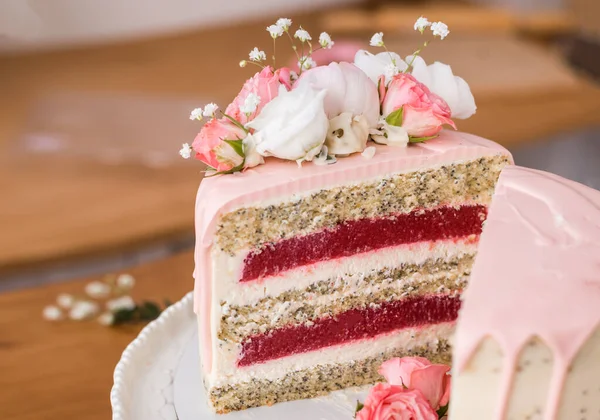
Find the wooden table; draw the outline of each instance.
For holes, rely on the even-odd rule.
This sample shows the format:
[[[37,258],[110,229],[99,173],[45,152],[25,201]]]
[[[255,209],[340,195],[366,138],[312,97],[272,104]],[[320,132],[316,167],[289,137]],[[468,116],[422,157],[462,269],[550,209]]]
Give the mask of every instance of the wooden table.
[[[0,294],[0,417],[4,420],[63,420],[67,419],[104,420],[109,419],[111,414],[109,394],[113,382],[112,377],[114,368],[127,344],[135,338],[141,327],[103,327],[93,321],[83,322],[65,321],[51,323],[42,319],[41,312],[46,305],[51,304],[59,293],[82,293],[85,284],[93,278],[66,283],[50,285],[29,290]],[[162,261],[134,268],[130,271],[138,281],[133,293],[134,299],[150,299],[158,301],[167,298],[175,302],[192,289],[193,253],[186,253]]]

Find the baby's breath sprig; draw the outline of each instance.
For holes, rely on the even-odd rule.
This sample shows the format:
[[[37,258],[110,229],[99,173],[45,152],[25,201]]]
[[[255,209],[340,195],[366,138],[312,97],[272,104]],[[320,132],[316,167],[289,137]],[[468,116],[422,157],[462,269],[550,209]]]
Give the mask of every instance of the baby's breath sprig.
[[[394,67],[397,67],[397,63],[395,58],[393,54],[388,50],[383,40],[383,32],[378,32],[373,35],[370,40],[370,45],[372,46],[384,48],[384,49],[389,56]]]
[[[446,38],[450,32],[447,25],[440,21],[431,23],[425,16],[420,16],[416,21],[414,25],[414,29],[422,34],[424,34],[426,28],[430,28],[434,37],[439,37],[441,41]],[[411,70],[415,60],[421,53],[429,44],[429,41],[425,41],[421,47],[414,51],[411,57],[411,61],[408,63],[408,67],[404,71],[405,73]]]

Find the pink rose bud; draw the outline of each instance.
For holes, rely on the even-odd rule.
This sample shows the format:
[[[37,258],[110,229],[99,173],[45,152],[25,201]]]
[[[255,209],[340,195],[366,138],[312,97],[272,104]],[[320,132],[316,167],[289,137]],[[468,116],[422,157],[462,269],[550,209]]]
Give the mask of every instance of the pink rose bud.
[[[407,389],[402,386],[380,383],[372,388],[364,403],[363,407],[356,415],[356,420],[386,420],[390,419],[405,420],[438,420],[438,416],[436,412],[424,397],[420,391]]]
[[[220,119],[212,119],[204,125],[192,144],[192,147],[196,153],[196,158],[213,168],[218,172],[230,170],[243,162],[243,157],[238,154],[231,145],[223,140],[242,140],[246,135],[245,131],[241,128],[235,125],[225,118]]]

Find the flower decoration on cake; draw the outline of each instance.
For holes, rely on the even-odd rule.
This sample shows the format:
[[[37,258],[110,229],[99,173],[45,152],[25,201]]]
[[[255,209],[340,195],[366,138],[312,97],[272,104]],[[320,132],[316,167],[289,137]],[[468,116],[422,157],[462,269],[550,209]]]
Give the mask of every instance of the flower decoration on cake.
[[[281,18],[266,28],[273,42],[271,55],[255,46],[249,53],[248,58],[239,62],[240,67],[257,66],[260,70],[244,83],[239,93],[224,111],[213,102],[191,111],[190,119],[196,121],[207,120],[192,144],[184,143],[179,153],[185,159],[193,157],[205,163],[211,175],[236,173],[265,163],[271,158],[318,164],[330,164],[345,156],[360,153],[367,158],[372,156],[374,148],[365,153],[371,142],[392,146],[404,146],[436,138],[444,127],[457,128],[454,119],[465,119],[475,114],[476,106],[468,84],[461,78],[454,75],[450,66],[437,62],[427,65],[420,54],[430,41],[425,41],[422,46],[404,59],[398,54],[387,49],[382,32],[375,33],[370,40],[370,46],[383,50],[376,53],[363,50],[357,52],[353,63],[335,62],[325,66],[318,66],[311,55],[318,50],[334,48],[335,43],[327,32],[322,32],[316,40],[301,26],[293,31],[291,19]],[[415,21],[414,29],[423,35],[444,40],[451,32],[443,22],[432,22],[422,16]],[[297,68],[276,67],[276,50],[281,38],[286,38],[296,56]]]
[[[425,358],[419,357],[404,357],[391,359],[383,363],[378,372],[385,378],[386,382],[376,384],[370,391],[364,402],[357,405],[356,420],[362,420],[409,419],[414,420],[437,420],[445,417],[448,409],[451,385],[450,366],[442,364],[433,364]]]

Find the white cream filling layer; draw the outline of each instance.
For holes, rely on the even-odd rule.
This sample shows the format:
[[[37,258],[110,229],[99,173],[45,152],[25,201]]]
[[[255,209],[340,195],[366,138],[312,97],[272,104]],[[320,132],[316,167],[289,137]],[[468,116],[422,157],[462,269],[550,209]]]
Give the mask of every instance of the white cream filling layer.
[[[218,364],[214,366],[208,380],[208,387],[218,387],[262,379],[271,380],[276,380],[291,372],[299,371],[313,368],[319,365],[336,364],[344,364],[376,357],[382,353],[399,349],[409,350],[420,347],[428,347],[432,349],[436,349],[440,339],[450,339],[454,330],[454,322],[415,328],[404,329],[372,338],[328,347],[313,351],[294,355],[246,367],[237,367],[240,346],[226,344],[220,341],[217,351],[220,355]]]

